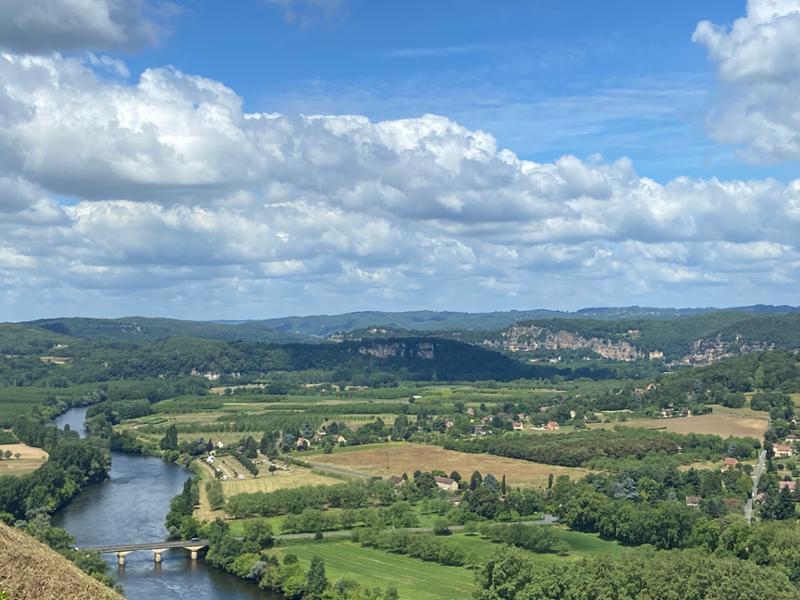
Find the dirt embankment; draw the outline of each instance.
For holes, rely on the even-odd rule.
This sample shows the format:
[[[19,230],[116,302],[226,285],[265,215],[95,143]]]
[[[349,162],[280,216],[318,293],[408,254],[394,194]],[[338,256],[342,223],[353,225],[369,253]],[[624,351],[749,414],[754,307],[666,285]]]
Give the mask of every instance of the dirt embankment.
[[[20,531],[0,523],[0,590],[6,593],[10,600],[123,600],[122,596],[82,572],[72,563],[46,546]]]

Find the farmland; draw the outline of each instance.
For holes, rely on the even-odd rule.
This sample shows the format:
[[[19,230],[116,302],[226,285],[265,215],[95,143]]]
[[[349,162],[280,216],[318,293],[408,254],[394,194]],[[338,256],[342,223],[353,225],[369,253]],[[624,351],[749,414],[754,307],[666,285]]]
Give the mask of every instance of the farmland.
[[[369,447],[313,457],[313,462],[340,467],[384,477],[405,473],[410,474],[418,470],[426,471],[439,470],[449,473],[456,471],[466,478],[475,470],[484,473],[491,473],[499,477],[505,475],[509,485],[513,487],[544,487],[547,483],[550,473],[554,476],[567,475],[575,479],[583,477],[591,471],[585,469],[562,467],[482,454],[470,454],[444,449],[440,447],[422,444],[396,443],[375,448]]]
[[[321,556],[325,561],[326,572],[331,580],[343,578],[353,580],[371,588],[376,586],[384,588],[396,587],[401,598],[412,598],[420,600],[437,600],[470,598],[474,590],[473,575],[467,568],[444,566],[361,546],[351,541],[316,544],[291,545],[281,552],[294,554],[304,562],[310,561],[313,556]]]
[[[4,444],[0,445],[0,452],[5,453],[11,453],[11,458],[0,461],[0,475],[19,475],[31,472],[37,469],[47,460],[48,456],[46,452],[38,448],[31,447],[25,444],[19,443],[15,444]],[[18,453],[20,458],[15,458]]]
[[[340,483],[340,480],[322,475],[300,467],[293,467],[288,471],[277,471],[273,474],[260,475],[255,478],[249,477],[242,480],[230,480],[222,482],[223,490],[226,496],[230,496],[241,493],[264,492],[268,493],[281,489],[290,489],[307,485],[328,485]]]
[[[768,427],[768,422],[766,418],[737,416],[730,414],[719,414],[714,413],[698,416],[655,419],[632,419],[619,423],[602,423],[590,424],[589,428],[611,428],[619,424],[630,427],[664,430],[675,433],[686,434],[693,433],[718,435],[724,437],[728,436],[761,438]]]
[[[237,473],[242,473],[244,478],[240,479],[235,477],[220,481],[224,496],[228,498],[237,494],[261,492],[267,493],[282,489],[291,489],[307,485],[328,485],[340,483],[341,480],[314,472],[306,468],[293,466],[286,470],[280,468],[273,473],[261,472],[255,478],[239,466]],[[225,513],[221,510],[215,511],[211,510],[206,494],[205,485],[200,485],[200,503],[196,510],[196,515],[203,520],[211,520],[224,517]],[[201,475],[203,481],[214,480],[214,474],[211,468],[201,460],[198,464],[198,471]],[[223,464],[231,458],[225,456],[214,464],[224,472],[230,470]]]
[[[354,580],[367,586],[396,587],[401,597],[428,600],[451,600],[469,598],[474,590],[473,573],[469,568],[438,565],[372,548],[366,548],[350,541],[337,541],[320,543],[311,542],[287,545],[278,551],[278,555],[295,554],[302,562],[309,562],[313,556],[321,556],[325,561],[326,569],[331,579],[345,578]],[[557,527],[556,532],[559,538],[567,544],[568,552],[564,556],[527,553],[537,561],[548,562],[567,562],[593,556],[615,556],[634,551],[616,543],[601,540],[594,535],[568,531]],[[498,545],[476,536],[458,534],[448,537],[449,542],[463,549],[475,564],[483,564],[497,550]]]

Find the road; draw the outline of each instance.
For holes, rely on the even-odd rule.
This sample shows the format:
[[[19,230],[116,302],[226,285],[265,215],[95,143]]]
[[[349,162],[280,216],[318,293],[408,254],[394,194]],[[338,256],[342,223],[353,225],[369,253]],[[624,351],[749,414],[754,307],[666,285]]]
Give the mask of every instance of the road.
[[[750,497],[747,502],[744,510],[746,519],[749,525],[752,521],[754,503],[758,490],[759,481],[766,467],[766,450],[762,449],[759,454],[759,459],[753,474],[753,486]]]
[[[81,550],[89,550],[102,553],[125,552],[130,552],[140,550],[151,550],[177,548],[204,547],[208,545],[208,540],[204,539],[195,539],[193,540],[161,541],[146,543],[115,544],[104,546],[88,546],[78,548]]]
[[[761,477],[765,471],[766,463],[766,450],[762,449],[759,454],[759,459],[753,474],[753,487],[748,501],[745,506],[745,515],[748,525],[752,523],[755,498],[758,492],[758,485]],[[771,424],[772,418],[768,415],[768,423],[767,430],[771,429]]]

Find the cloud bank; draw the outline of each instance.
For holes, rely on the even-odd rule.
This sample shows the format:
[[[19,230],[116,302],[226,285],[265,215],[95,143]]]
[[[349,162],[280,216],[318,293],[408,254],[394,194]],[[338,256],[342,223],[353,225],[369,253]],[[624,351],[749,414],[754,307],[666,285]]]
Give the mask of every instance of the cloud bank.
[[[631,161],[565,156],[544,164],[525,160],[503,148],[493,136],[438,115],[376,122],[360,115],[296,115],[244,112],[242,98],[224,83],[168,68],[147,69],[134,83],[103,75],[103,57],[0,53],[0,294],[6,319],[75,313],[108,315],[141,312],[197,318],[248,317],[375,308],[430,308],[479,309],[544,306],[559,307],[640,302],[687,305],[795,301],[800,265],[800,182],[678,179],[661,184],[638,173]],[[759,27],[795,16],[786,3],[753,1],[745,21],[728,30],[701,23],[696,33],[732,84],[747,87],[760,76],[777,88],[792,69],[781,61],[760,60],[760,71],[744,66],[743,49]]]
[[[709,56],[718,66],[720,79],[728,86],[727,95],[711,119],[711,131],[717,140],[741,146],[746,157],[753,161],[766,162],[799,159],[800,155],[800,105],[797,101],[800,94],[800,0],[748,0],[746,16],[736,20],[730,28],[705,21],[699,23],[693,35],[693,41],[707,46]]]

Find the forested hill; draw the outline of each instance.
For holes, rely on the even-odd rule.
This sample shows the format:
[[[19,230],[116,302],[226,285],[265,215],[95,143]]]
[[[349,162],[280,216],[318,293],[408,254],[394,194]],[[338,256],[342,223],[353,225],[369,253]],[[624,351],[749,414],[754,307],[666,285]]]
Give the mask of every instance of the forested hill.
[[[101,381],[195,376],[200,382],[222,380],[247,381],[269,373],[314,370],[338,381],[362,381],[366,386],[385,379],[448,380],[495,380],[506,381],[521,378],[609,378],[613,373],[607,369],[588,366],[578,369],[528,364],[495,351],[455,340],[426,337],[401,337],[355,341],[306,343],[277,343],[207,340],[192,338],[172,337],[159,340],[84,340],[54,334],[53,340],[44,339],[45,346],[32,345],[23,335],[12,353],[0,355],[0,381],[15,385],[47,385],[60,386]],[[0,341],[3,331],[10,328],[16,334],[31,331],[31,339],[37,340],[43,330],[19,326],[0,325]],[[54,340],[67,342],[46,348]],[[20,380],[19,372],[24,367],[25,378]]]
[[[800,313],[784,313],[720,311],[670,319],[633,319],[611,320],[571,319],[543,319],[524,321],[480,339],[467,333],[460,337],[494,348],[545,355],[554,353],[574,351],[616,360],[632,360],[652,358],[650,353],[654,353],[668,362],[683,362],[687,364],[705,364],[738,354],[767,349],[800,350]]]
[[[572,312],[537,309],[474,313],[443,311],[420,311],[398,312],[365,311],[333,315],[296,316],[258,320],[224,321],[198,321],[143,317],[127,317],[111,319],[72,317],[35,320],[20,324],[36,327],[54,333],[90,340],[155,340],[170,337],[189,337],[227,341],[298,342],[327,337],[335,333],[345,333],[375,327],[407,332],[436,333],[455,331],[490,332],[507,328],[517,323],[547,320],[580,320],[617,322],[640,321],[670,321],[715,313],[736,313],[740,315],[774,315],[800,313],[800,307],[757,305],[734,309],[690,308],[682,309],[629,306],[625,307],[587,308]]]
[[[334,333],[345,333],[375,326],[391,329],[422,332],[469,331],[493,331],[506,328],[516,323],[532,320],[559,319],[640,320],[669,320],[721,311],[715,308],[692,308],[680,309],[631,306],[627,307],[588,308],[573,312],[539,309],[474,313],[439,311],[386,312],[375,311],[357,312],[335,315],[298,316],[263,320],[258,322],[275,330],[305,335],[326,337]],[[754,314],[779,314],[800,312],[800,307],[757,305],[724,310],[731,312]]]
[[[421,332],[439,332],[453,330],[495,330],[507,327],[521,320],[540,318],[553,318],[570,315],[570,313],[540,309],[529,310],[476,313],[441,311],[430,311],[390,312],[370,311],[356,312],[334,315],[297,316],[264,320],[260,322],[279,331],[313,336],[326,337],[334,333],[345,333],[375,326],[392,329]]]
[[[65,346],[71,342],[72,338],[36,327],[31,327],[23,325],[8,323],[0,323],[0,355],[14,355],[45,354],[58,345]]]
[[[259,321],[247,321],[235,324],[219,323],[211,321],[192,321],[161,318],[127,317],[118,319],[72,318],[45,319],[28,322],[23,324],[59,334],[89,340],[156,340],[172,337],[187,337],[226,341],[295,342],[312,340],[306,336],[276,330]]]

